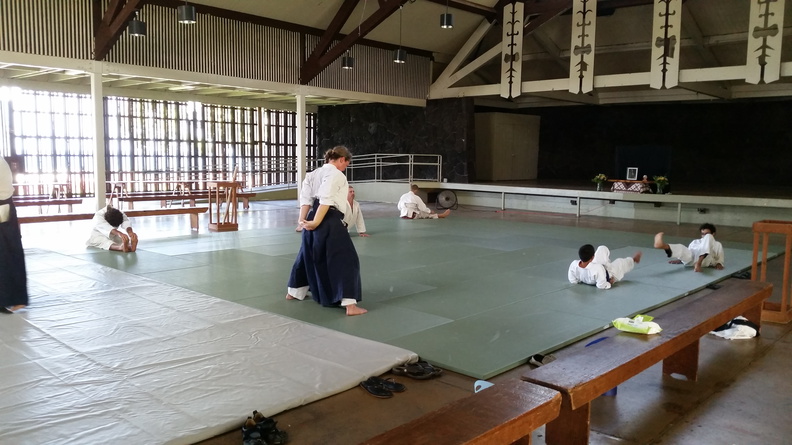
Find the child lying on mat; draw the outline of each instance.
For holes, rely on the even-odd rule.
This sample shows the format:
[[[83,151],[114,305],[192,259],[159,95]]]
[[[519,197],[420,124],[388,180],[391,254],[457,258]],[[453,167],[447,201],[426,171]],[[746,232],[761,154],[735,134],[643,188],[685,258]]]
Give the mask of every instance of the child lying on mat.
[[[571,284],[583,283],[590,285],[595,285],[601,289],[610,289],[614,283],[622,280],[625,274],[633,269],[635,264],[639,263],[642,254],[639,250],[633,257],[615,259],[612,263],[609,258],[610,252],[606,246],[600,246],[595,250],[591,244],[587,244],[580,247],[579,252],[579,256],[580,260],[576,260],[571,263],[568,272],[568,278]]]

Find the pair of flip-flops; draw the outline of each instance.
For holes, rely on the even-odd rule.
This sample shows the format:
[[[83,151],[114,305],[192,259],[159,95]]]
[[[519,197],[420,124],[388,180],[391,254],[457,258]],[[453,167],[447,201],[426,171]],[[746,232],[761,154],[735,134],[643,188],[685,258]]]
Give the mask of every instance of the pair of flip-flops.
[[[410,363],[392,368],[391,372],[396,375],[404,375],[411,378],[419,380],[425,380],[440,376],[443,372],[443,370],[432,365],[425,361],[419,361],[415,363]]]
[[[391,379],[384,379],[377,377],[371,377],[360,383],[359,386],[364,389],[370,394],[375,397],[382,398],[388,398],[392,397],[394,392],[403,392],[406,390],[406,386]]]

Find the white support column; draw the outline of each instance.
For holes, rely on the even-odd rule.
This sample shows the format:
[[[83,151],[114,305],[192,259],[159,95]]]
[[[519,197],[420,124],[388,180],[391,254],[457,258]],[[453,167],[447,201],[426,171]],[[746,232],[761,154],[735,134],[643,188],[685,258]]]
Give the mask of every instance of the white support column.
[[[781,52],[784,23],[784,14],[785,0],[751,0],[747,50],[747,71],[746,82],[753,84],[776,82],[780,78]]]
[[[298,151],[297,156],[297,186],[298,196],[304,179],[306,175],[306,161],[307,157],[306,148],[306,108],[305,95],[301,94],[296,94],[296,124],[297,126],[296,143]]]
[[[503,29],[501,49],[503,56],[501,59],[501,71],[500,96],[507,99],[515,98],[521,95],[522,69],[522,62],[521,57],[524,37],[522,31],[524,27],[523,21],[524,13],[524,4],[521,2],[515,2],[505,6],[503,12]]]
[[[106,148],[105,139],[105,112],[104,107],[101,62],[96,62],[90,76],[91,82],[91,97],[93,106],[94,128],[94,171],[95,177],[94,181],[95,195],[95,206],[96,210],[106,206],[106,171],[105,166],[106,162],[105,157]]]
[[[597,0],[574,0],[571,28],[571,46],[569,82],[569,92],[575,94],[589,93],[593,90],[594,78],[594,66],[597,4]]]
[[[655,89],[672,88],[678,85],[681,36],[682,0],[655,0],[653,19],[653,33],[651,59],[651,73],[650,86]]]

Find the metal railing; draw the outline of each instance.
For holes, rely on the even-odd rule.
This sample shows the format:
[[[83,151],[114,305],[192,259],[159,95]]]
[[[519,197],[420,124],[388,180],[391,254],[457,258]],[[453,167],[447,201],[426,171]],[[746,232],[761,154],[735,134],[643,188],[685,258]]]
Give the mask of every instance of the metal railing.
[[[415,180],[440,182],[442,177],[442,156],[434,154],[367,154],[355,156],[347,169],[347,177],[350,182],[411,182]]]

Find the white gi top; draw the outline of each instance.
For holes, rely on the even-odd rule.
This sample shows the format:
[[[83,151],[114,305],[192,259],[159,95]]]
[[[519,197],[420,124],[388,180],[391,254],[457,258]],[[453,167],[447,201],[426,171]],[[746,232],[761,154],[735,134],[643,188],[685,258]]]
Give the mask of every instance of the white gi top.
[[[409,191],[401,196],[398,204],[398,208],[400,211],[400,217],[406,217],[411,218],[420,213],[428,214],[432,212],[425,204],[420,197],[411,191]]]
[[[13,184],[13,178],[11,170],[9,165],[5,159],[0,156],[0,200],[4,200],[9,198],[13,195],[14,191]]]
[[[706,253],[710,254],[702,261],[702,267],[711,267],[717,264],[725,265],[725,254],[721,243],[715,240],[714,236],[708,234],[699,239],[692,240],[688,247],[689,250],[694,253],[694,261],[701,255]]]
[[[345,213],[344,222],[347,223],[349,229],[355,226],[358,233],[365,233],[366,229],[359,203],[354,199],[351,206],[351,210],[347,213]]]
[[[348,183],[345,175],[341,172],[332,164],[326,163],[321,167],[307,174],[303,182],[300,192],[300,206],[304,205],[313,206],[314,200],[318,198],[321,205],[326,205],[335,207],[340,211],[345,214],[349,212],[349,206],[347,201],[348,189]]]
[[[590,285],[595,285],[601,289],[611,289],[611,284],[607,279],[606,271],[603,265],[592,262],[588,264],[584,269],[579,266],[579,260],[575,260],[570,265],[568,272],[568,278],[571,284],[583,283]]]
[[[96,212],[92,219],[94,226],[93,231],[97,232],[105,237],[109,238],[111,232],[114,228],[106,221],[104,216],[107,212],[107,208],[105,207]],[[118,230],[126,233],[126,229],[131,226],[130,222],[126,214],[123,214],[123,222],[119,225]]]

